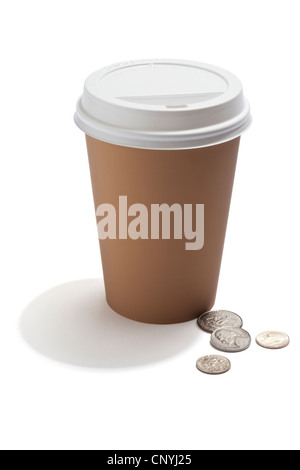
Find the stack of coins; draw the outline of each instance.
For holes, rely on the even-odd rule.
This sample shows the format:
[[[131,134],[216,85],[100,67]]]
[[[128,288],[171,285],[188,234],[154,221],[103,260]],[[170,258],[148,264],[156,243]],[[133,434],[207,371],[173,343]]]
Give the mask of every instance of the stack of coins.
[[[204,331],[211,334],[211,344],[214,348],[227,353],[242,352],[249,348],[251,344],[251,337],[249,333],[243,329],[243,321],[241,317],[235,313],[225,310],[218,310],[202,313],[198,319],[198,325]],[[228,372],[231,368],[231,364],[229,360],[222,356],[211,355],[198,358],[196,365],[197,369],[207,374],[214,375],[222,374]],[[288,346],[290,339],[285,333],[268,331],[257,336],[256,340],[257,344],[265,348],[272,349],[280,349]]]

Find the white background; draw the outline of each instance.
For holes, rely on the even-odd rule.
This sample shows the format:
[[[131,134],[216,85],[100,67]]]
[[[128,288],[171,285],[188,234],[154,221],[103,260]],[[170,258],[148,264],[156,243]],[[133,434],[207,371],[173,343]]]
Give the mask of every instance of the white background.
[[[297,1],[203,1],[199,0],[105,1],[85,0],[11,1],[0,6],[1,83],[0,129],[1,163],[0,181],[1,201],[0,418],[0,447],[4,449],[233,449],[299,449],[299,353],[300,349],[299,264],[299,168],[299,53],[300,33]],[[194,323],[161,327],[138,324],[122,318],[105,308],[101,268],[84,138],[73,122],[73,113],[86,76],[98,68],[122,60],[163,57],[192,59],[214,64],[229,69],[241,79],[252,109],[253,126],[242,138],[216,307],[235,311],[244,317],[244,325],[254,338],[259,332],[270,329],[283,330],[291,336],[291,344],[286,350],[270,351],[258,347],[254,340],[249,351],[232,356],[232,372],[220,377],[205,376],[195,369],[198,356],[215,352],[209,344],[209,336],[201,332]]]

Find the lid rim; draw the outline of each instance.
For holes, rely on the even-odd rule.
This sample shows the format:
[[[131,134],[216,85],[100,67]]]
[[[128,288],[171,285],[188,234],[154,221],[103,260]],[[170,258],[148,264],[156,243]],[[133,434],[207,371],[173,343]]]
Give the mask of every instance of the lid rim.
[[[95,131],[95,128],[89,126],[78,119],[78,113],[75,113],[74,120],[77,126],[87,135],[98,140],[115,145],[136,148],[152,150],[180,150],[206,147],[223,143],[234,139],[242,135],[250,126],[252,122],[252,115],[249,113],[244,121],[226,133],[222,132],[217,132],[206,134],[205,138],[199,138],[199,133],[193,136],[189,135],[183,136],[174,135],[171,139],[160,139],[157,134],[154,138],[153,134],[148,135],[144,133],[136,134],[134,140],[132,135],[129,137],[125,135],[120,135],[116,139],[116,134],[108,131],[112,129],[112,126],[107,126],[108,128],[100,133],[99,130]]]

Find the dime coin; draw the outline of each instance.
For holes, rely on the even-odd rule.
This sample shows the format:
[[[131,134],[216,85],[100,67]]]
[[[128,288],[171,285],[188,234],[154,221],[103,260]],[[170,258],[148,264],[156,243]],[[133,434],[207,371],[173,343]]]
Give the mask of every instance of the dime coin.
[[[258,335],[256,339],[257,344],[261,346],[262,347],[269,349],[280,349],[284,348],[288,346],[290,342],[290,339],[288,335],[284,333],[280,332],[272,331],[267,331],[269,332],[264,332]]]
[[[242,318],[238,315],[230,311],[224,310],[217,310],[215,311],[211,311],[201,314],[198,319],[198,324],[200,328],[204,331],[209,333],[213,333],[217,329],[223,327],[233,327],[240,328],[243,326],[243,322]]]
[[[230,328],[224,327],[218,329],[214,331],[211,337],[211,342],[212,346],[219,350],[227,352],[240,352],[248,349],[251,343],[251,338],[250,334],[246,331],[240,328]]]
[[[197,369],[202,372],[211,375],[218,375],[223,374],[227,372],[231,369],[231,365],[230,361],[226,358],[221,356],[213,355],[209,355],[211,356],[205,356],[198,359],[196,365]]]

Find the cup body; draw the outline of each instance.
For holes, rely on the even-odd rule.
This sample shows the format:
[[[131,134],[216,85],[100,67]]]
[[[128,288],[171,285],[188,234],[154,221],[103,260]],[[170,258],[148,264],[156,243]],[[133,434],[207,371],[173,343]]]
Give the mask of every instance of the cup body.
[[[102,204],[108,204],[115,209],[115,236],[100,239],[100,246],[107,301],[113,310],[124,316],[137,321],[160,324],[178,323],[194,319],[202,313],[211,309],[215,301],[233,184],[239,145],[240,137],[218,144],[205,147],[175,150],[143,149],[111,144],[86,135],[87,146],[96,214],[98,225],[107,215]],[[164,222],[162,212],[159,216],[160,226],[153,229],[152,207],[171,207],[175,204],[178,210],[175,214],[171,209]],[[133,233],[141,232],[141,237],[130,236],[130,224],[140,213],[136,210],[143,204],[143,228],[135,222]],[[192,228],[199,238],[193,242],[191,235]]]

